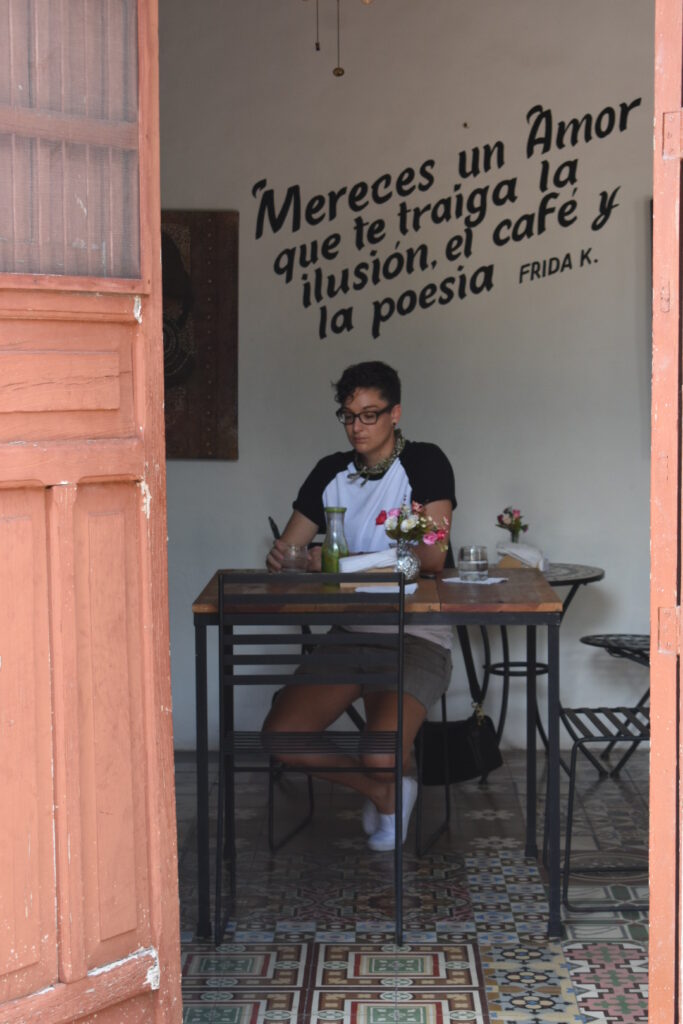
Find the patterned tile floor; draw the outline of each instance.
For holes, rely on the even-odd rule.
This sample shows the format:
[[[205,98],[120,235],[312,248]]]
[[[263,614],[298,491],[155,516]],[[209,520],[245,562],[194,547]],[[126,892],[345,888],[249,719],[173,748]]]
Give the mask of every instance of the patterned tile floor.
[[[454,809],[450,830],[422,860],[415,857],[411,831],[404,851],[405,934],[403,947],[393,945],[392,855],[368,852],[361,830],[357,798],[342,788],[316,782],[316,813],[313,823],[275,856],[267,851],[266,778],[241,776],[238,785],[238,900],[223,946],[194,941],[197,871],[195,849],[195,777],[192,759],[179,754],[176,765],[183,962],[184,1024],[264,1024],[268,1021],[353,1024],[445,1024],[449,1022],[544,1024],[572,1022],[634,1023],[647,1021],[647,915],[640,912],[565,913],[565,938],[549,942],[545,936],[547,905],[542,869],[523,855],[524,755],[508,752],[505,765],[484,786],[468,783],[452,787]],[[573,845],[577,874],[572,878],[571,897],[582,902],[609,893],[624,901],[645,898],[647,881],[639,869],[594,883],[583,869],[601,863],[636,864],[647,839],[648,754],[639,750],[618,779],[598,780],[590,765],[582,765],[579,784],[581,799]],[[283,824],[303,806],[302,781],[290,776],[279,786],[277,816]],[[436,821],[441,793],[426,789],[426,814]]]

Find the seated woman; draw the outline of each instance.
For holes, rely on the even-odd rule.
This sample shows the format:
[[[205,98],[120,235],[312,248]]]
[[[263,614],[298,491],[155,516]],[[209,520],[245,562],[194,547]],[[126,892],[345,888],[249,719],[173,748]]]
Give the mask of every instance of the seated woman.
[[[401,384],[395,369],[375,360],[347,367],[336,385],[337,417],[344,427],[353,450],[335,453],[320,460],[303,484],[293,505],[294,511],[280,539],[275,541],[265,563],[271,572],[280,572],[285,545],[309,543],[317,533],[325,531],[324,507],[346,507],[344,529],[350,552],[385,551],[391,543],[377,517],[384,510],[418,501],[434,522],[450,521],[456,504],[452,466],[436,444],[406,441],[397,426],[401,415]],[[342,684],[292,685],[281,690],[262,728],[267,731],[322,731],[338,718],[355,699],[363,698],[368,731],[393,731],[397,724],[397,691],[371,688],[358,677]],[[406,627],[404,659],[403,753],[407,762],[416,735],[429,709],[448,688],[451,672],[451,629],[447,626],[411,626]],[[395,845],[394,784],[388,773],[371,774],[372,767],[391,766],[368,756],[362,762],[342,756],[333,763],[338,767],[348,766],[348,772],[315,773],[352,788],[366,797],[362,818],[370,849],[391,850]],[[449,551],[420,543],[416,549],[424,572],[434,573],[453,561]],[[416,780],[404,775],[402,833],[404,842],[417,793]],[[306,765],[306,758],[297,754],[296,765]],[[313,570],[320,570],[318,548]],[[364,644],[359,630],[358,648]]]

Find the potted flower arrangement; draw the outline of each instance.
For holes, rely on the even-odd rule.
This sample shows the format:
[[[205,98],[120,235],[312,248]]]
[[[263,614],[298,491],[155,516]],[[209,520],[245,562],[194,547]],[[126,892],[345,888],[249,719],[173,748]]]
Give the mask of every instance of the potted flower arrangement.
[[[446,549],[448,541],[449,521],[445,516],[440,524],[435,523],[433,519],[425,513],[423,505],[413,501],[409,506],[406,502],[400,507],[381,511],[376,519],[376,524],[384,527],[386,535],[397,542],[397,569],[405,574],[407,580],[417,579],[420,569],[420,561],[410,547],[422,542],[429,546],[436,545],[442,550]]]
[[[520,510],[516,509],[511,506],[506,506],[502,513],[497,516],[496,526],[509,532],[511,539],[513,543],[518,543],[520,533],[527,533],[529,526],[523,522],[523,516]]]

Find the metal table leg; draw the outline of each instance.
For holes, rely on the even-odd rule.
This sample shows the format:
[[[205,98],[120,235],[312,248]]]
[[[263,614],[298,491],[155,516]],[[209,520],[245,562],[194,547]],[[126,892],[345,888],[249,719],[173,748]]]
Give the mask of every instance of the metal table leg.
[[[483,699],[482,691],[477,676],[477,672],[474,663],[469,635],[467,626],[460,625],[456,627],[460,643],[467,678],[471,696],[473,701],[480,703]]]
[[[526,726],[526,748],[527,790],[526,835],[525,856],[537,859],[538,853],[536,834],[536,650],[536,626],[528,626],[526,630],[527,648],[526,652],[527,662]]]
[[[211,938],[210,907],[209,805],[208,732],[207,679],[207,642],[206,625],[195,618],[195,663],[196,729],[197,846],[198,872],[198,907],[196,931],[197,938]]]
[[[559,624],[548,626],[548,771],[547,794],[548,835],[549,911],[548,937],[560,937],[562,933],[560,906],[560,761],[559,738],[560,734],[559,665]]]

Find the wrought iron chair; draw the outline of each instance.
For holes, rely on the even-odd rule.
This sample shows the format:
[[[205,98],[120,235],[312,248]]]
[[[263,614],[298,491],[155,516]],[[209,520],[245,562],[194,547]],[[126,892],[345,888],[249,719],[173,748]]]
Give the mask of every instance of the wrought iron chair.
[[[396,575],[351,574],[326,576],[322,588],[320,578],[305,574],[219,573],[219,609],[220,733],[215,909],[215,944],[221,943],[227,922],[223,912],[222,858],[230,859],[230,893],[233,900],[236,894],[235,773],[245,771],[272,772],[272,757],[279,759],[281,771],[348,771],[328,765],[330,756],[345,753],[358,758],[374,754],[388,756],[393,766],[372,770],[392,773],[395,785],[396,840],[394,854],[394,873],[396,942],[402,942],[402,752],[404,605],[404,576]],[[313,670],[298,679],[309,684],[339,680],[354,662],[354,636],[317,631],[334,624],[391,627],[392,632],[364,633],[365,638],[376,639],[383,645],[372,660],[372,671],[365,674],[368,681],[396,684],[399,699],[397,730],[392,732],[328,731],[317,733],[242,732],[234,728],[233,696],[234,686],[281,685],[298,681],[291,671],[301,660],[301,629],[307,627],[306,645]],[[396,583],[397,594],[362,593],[340,588],[341,584]],[[315,755],[320,759],[303,767],[296,764],[297,755]],[[258,631],[241,632],[248,626],[259,626]]]
[[[276,757],[272,757],[269,778],[268,813],[268,843],[272,852],[278,851],[312,821],[315,808],[315,800],[313,782],[310,773],[307,782],[308,809],[304,817],[297,822],[292,828],[279,838],[275,837],[275,787],[282,775],[282,768]],[[418,794],[415,809],[415,849],[417,857],[422,857],[449,827],[451,813],[450,790],[447,780],[443,785],[444,793],[444,818],[423,842],[424,818],[423,781],[418,767]],[[362,731],[365,726],[365,719],[352,704],[344,711],[358,730]],[[441,721],[444,727],[444,744],[447,743],[446,727],[447,719],[446,700],[444,695],[441,699]],[[279,539],[281,530],[270,515],[268,521],[274,539]],[[311,648],[302,640],[302,654],[310,653]],[[310,628],[304,623],[301,630],[304,636],[310,635]],[[447,764],[448,752],[444,745],[444,764]],[[500,727],[501,733],[504,716],[503,711]],[[484,641],[488,642],[484,630]],[[273,702],[278,696],[274,693]]]
[[[598,634],[585,636],[580,638],[581,642],[587,645],[605,649],[612,657],[629,660],[644,667],[649,669],[650,638],[648,634]],[[618,774],[638,746],[637,742],[626,751],[616,767],[609,772],[603,767],[586,751],[584,751],[601,775]],[[640,708],[648,705],[650,694],[649,684],[634,708]],[[599,754],[600,758],[605,761],[609,756],[614,746],[614,742],[610,741]]]
[[[604,707],[560,708],[561,719],[572,740],[564,856],[562,879],[562,900],[570,911],[589,912],[604,910],[607,905],[613,911],[646,909],[647,902],[600,901],[588,903],[571,901],[569,897],[569,882],[571,870],[571,851],[576,791],[578,752],[583,753],[603,778],[617,776],[638,747],[650,740],[649,686],[634,707]],[[605,649],[611,656],[631,660],[646,667],[649,666],[649,636],[638,634],[602,634],[581,637],[583,643]],[[647,864],[637,865],[604,864],[581,868],[581,874],[588,876],[607,876],[647,868]],[[626,745],[627,749],[614,768],[608,770],[603,763],[616,745]],[[590,747],[602,747],[598,758],[591,752]]]
[[[616,775],[620,767],[640,744],[650,740],[650,718],[649,707],[641,706],[635,708],[607,707],[563,709],[562,716],[565,725],[575,737],[571,752],[565,845],[562,879],[562,898],[565,905],[571,911],[591,912],[603,910],[607,903],[603,900],[598,903],[579,903],[569,900],[569,881],[571,870],[571,851],[577,771],[577,755],[579,751],[588,754],[587,747],[594,744],[604,746],[607,742],[610,747],[622,743],[628,744],[628,750],[610,776]],[[647,870],[647,863],[638,866],[618,864],[582,867],[581,875],[614,875],[626,871],[630,873],[639,868]],[[648,903],[609,901],[610,910],[635,910],[646,909]]]

